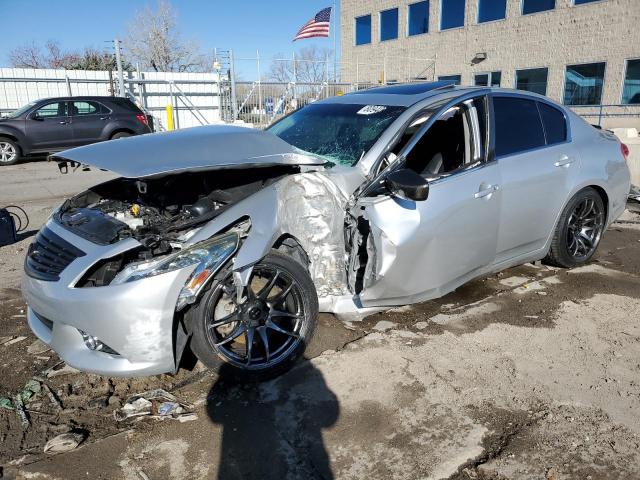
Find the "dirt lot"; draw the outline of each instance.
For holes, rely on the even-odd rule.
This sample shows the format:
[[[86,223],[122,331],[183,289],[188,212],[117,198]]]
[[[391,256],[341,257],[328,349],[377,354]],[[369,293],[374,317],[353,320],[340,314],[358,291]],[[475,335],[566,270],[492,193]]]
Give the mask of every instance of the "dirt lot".
[[[38,162],[2,168],[0,175],[0,205],[17,204],[26,209],[32,222],[20,243],[0,249],[0,396],[13,399],[34,376],[43,390],[24,404],[31,425],[25,429],[16,410],[0,408],[0,478],[68,479],[73,478],[135,479],[248,478],[357,478],[548,479],[640,479],[640,216],[629,212],[606,233],[596,259],[589,266],[567,271],[536,265],[521,266],[469,284],[439,300],[378,314],[356,324],[345,325],[325,314],[305,362],[279,379],[257,385],[236,385],[196,366],[177,374],[139,379],[113,379],[64,370],[56,354],[38,344],[26,325],[19,284],[23,258],[33,232],[64,197],[110,176],[103,172],[81,172],[62,178],[53,164]],[[115,422],[113,413],[130,395],[161,387],[191,405],[198,419],[183,423],[173,419]],[[43,454],[45,442],[65,431],[82,434],[84,442],[70,453]]]

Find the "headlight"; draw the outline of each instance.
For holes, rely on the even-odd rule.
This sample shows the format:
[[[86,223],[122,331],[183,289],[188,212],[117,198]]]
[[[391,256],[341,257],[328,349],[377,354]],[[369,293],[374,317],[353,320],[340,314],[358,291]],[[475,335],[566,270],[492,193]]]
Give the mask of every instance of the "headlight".
[[[204,277],[203,281],[216,271],[235,251],[239,242],[239,236],[235,233],[230,233],[201,242],[179,252],[157,260],[132,264],[121,271],[110,284],[116,285],[154,276],[195,265],[197,266],[185,288],[200,277]]]

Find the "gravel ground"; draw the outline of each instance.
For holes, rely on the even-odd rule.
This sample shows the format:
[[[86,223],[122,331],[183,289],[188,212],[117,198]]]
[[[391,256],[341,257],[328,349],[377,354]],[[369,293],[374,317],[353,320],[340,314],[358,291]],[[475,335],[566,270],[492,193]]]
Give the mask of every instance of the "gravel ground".
[[[25,432],[15,411],[0,408],[0,478],[67,479],[71,478],[178,479],[204,478],[489,479],[640,479],[640,214],[627,213],[605,233],[596,259],[583,268],[564,270],[529,264],[472,282],[436,301],[391,310],[345,326],[329,315],[322,315],[320,330],[309,350],[308,359],[283,377],[257,385],[236,385],[194,365],[176,375],[124,380],[67,372],[48,378],[44,372],[60,363],[53,351],[40,352],[24,322],[24,305],[19,294],[19,275],[30,232],[16,245],[0,248],[0,337],[25,338],[8,346],[0,344],[0,397],[16,395],[33,375],[44,378],[61,405],[57,406],[43,393],[26,405],[32,424]],[[53,164],[31,163],[3,168],[0,180],[0,206],[10,201],[26,208],[36,229],[63,197],[110,176],[102,172],[77,172],[74,176],[60,177]],[[189,422],[143,420],[116,424],[111,415],[131,393],[163,387],[193,405],[198,420]],[[82,446],[69,453],[48,456],[41,452],[46,441],[68,430],[87,436]]]

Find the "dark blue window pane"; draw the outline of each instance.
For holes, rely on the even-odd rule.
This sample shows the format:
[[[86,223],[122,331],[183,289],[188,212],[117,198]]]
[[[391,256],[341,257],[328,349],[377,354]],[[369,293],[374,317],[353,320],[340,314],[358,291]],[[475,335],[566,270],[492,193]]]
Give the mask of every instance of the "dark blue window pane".
[[[624,84],[622,103],[625,104],[640,104],[640,60],[628,60]]]
[[[499,87],[501,84],[501,72],[499,71],[495,71],[497,72],[492,72],[491,77],[491,86],[495,86]]]
[[[380,40],[382,41],[394,39],[398,38],[398,8],[388,10],[380,12]]]
[[[575,5],[587,4],[588,3],[599,1],[602,1],[600,0],[575,0]]]
[[[555,0],[523,0],[522,10],[522,14],[529,14],[549,10],[555,9]]]
[[[605,69],[605,63],[590,64],[567,66],[565,80],[564,103],[567,105],[597,105],[601,103],[602,92]]]
[[[566,121],[564,115],[560,110],[545,103],[537,102],[544,126],[546,140],[546,144],[550,145],[566,141],[567,131]]]
[[[497,157],[514,154],[546,145],[543,127],[536,103],[530,100],[510,97],[496,97],[493,99],[494,111],[495,135],[495,153]]]
[[[539,68],[535,69],[516,70],[516,89],[538,93],[542,95],[546,95],[548,71],[548,68]]]
[[[465,0],[441,0],[441,30],[442,30],[464,26],[465,4]]]
[[[506,0],[479,0],[478,23],[479,23],[497,20],[505,18],[506,6]]]
[[[358,17],[355,19],[356,41],[356,45],[360,45],[367,44],[371,43],[371,15],[366,15],[364,16]]]
[[[460,85],[461,83],[461,75],[445,75],[443,76],[438,76],[438,80],[441,81],[453,81],[455,85]]]
[[[409,5],[408,10],[408,36],[423,34],[428,32],[429,14],[429,1],[423,1],[421,2]]]
[[[474,80],[474,85],[477,86],[488,86],[489,80],[489,74],[484,73],[486,74],[476,74]]]

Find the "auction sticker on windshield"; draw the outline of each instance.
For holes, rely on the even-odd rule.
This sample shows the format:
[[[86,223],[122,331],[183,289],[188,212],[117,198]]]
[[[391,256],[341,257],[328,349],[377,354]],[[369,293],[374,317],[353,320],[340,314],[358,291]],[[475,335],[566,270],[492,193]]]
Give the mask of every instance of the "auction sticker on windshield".
[[[357,112],[357,114],[362,115],[370,115],[382,112],[388,108],[386,106],[374,105],[366,105]]]

